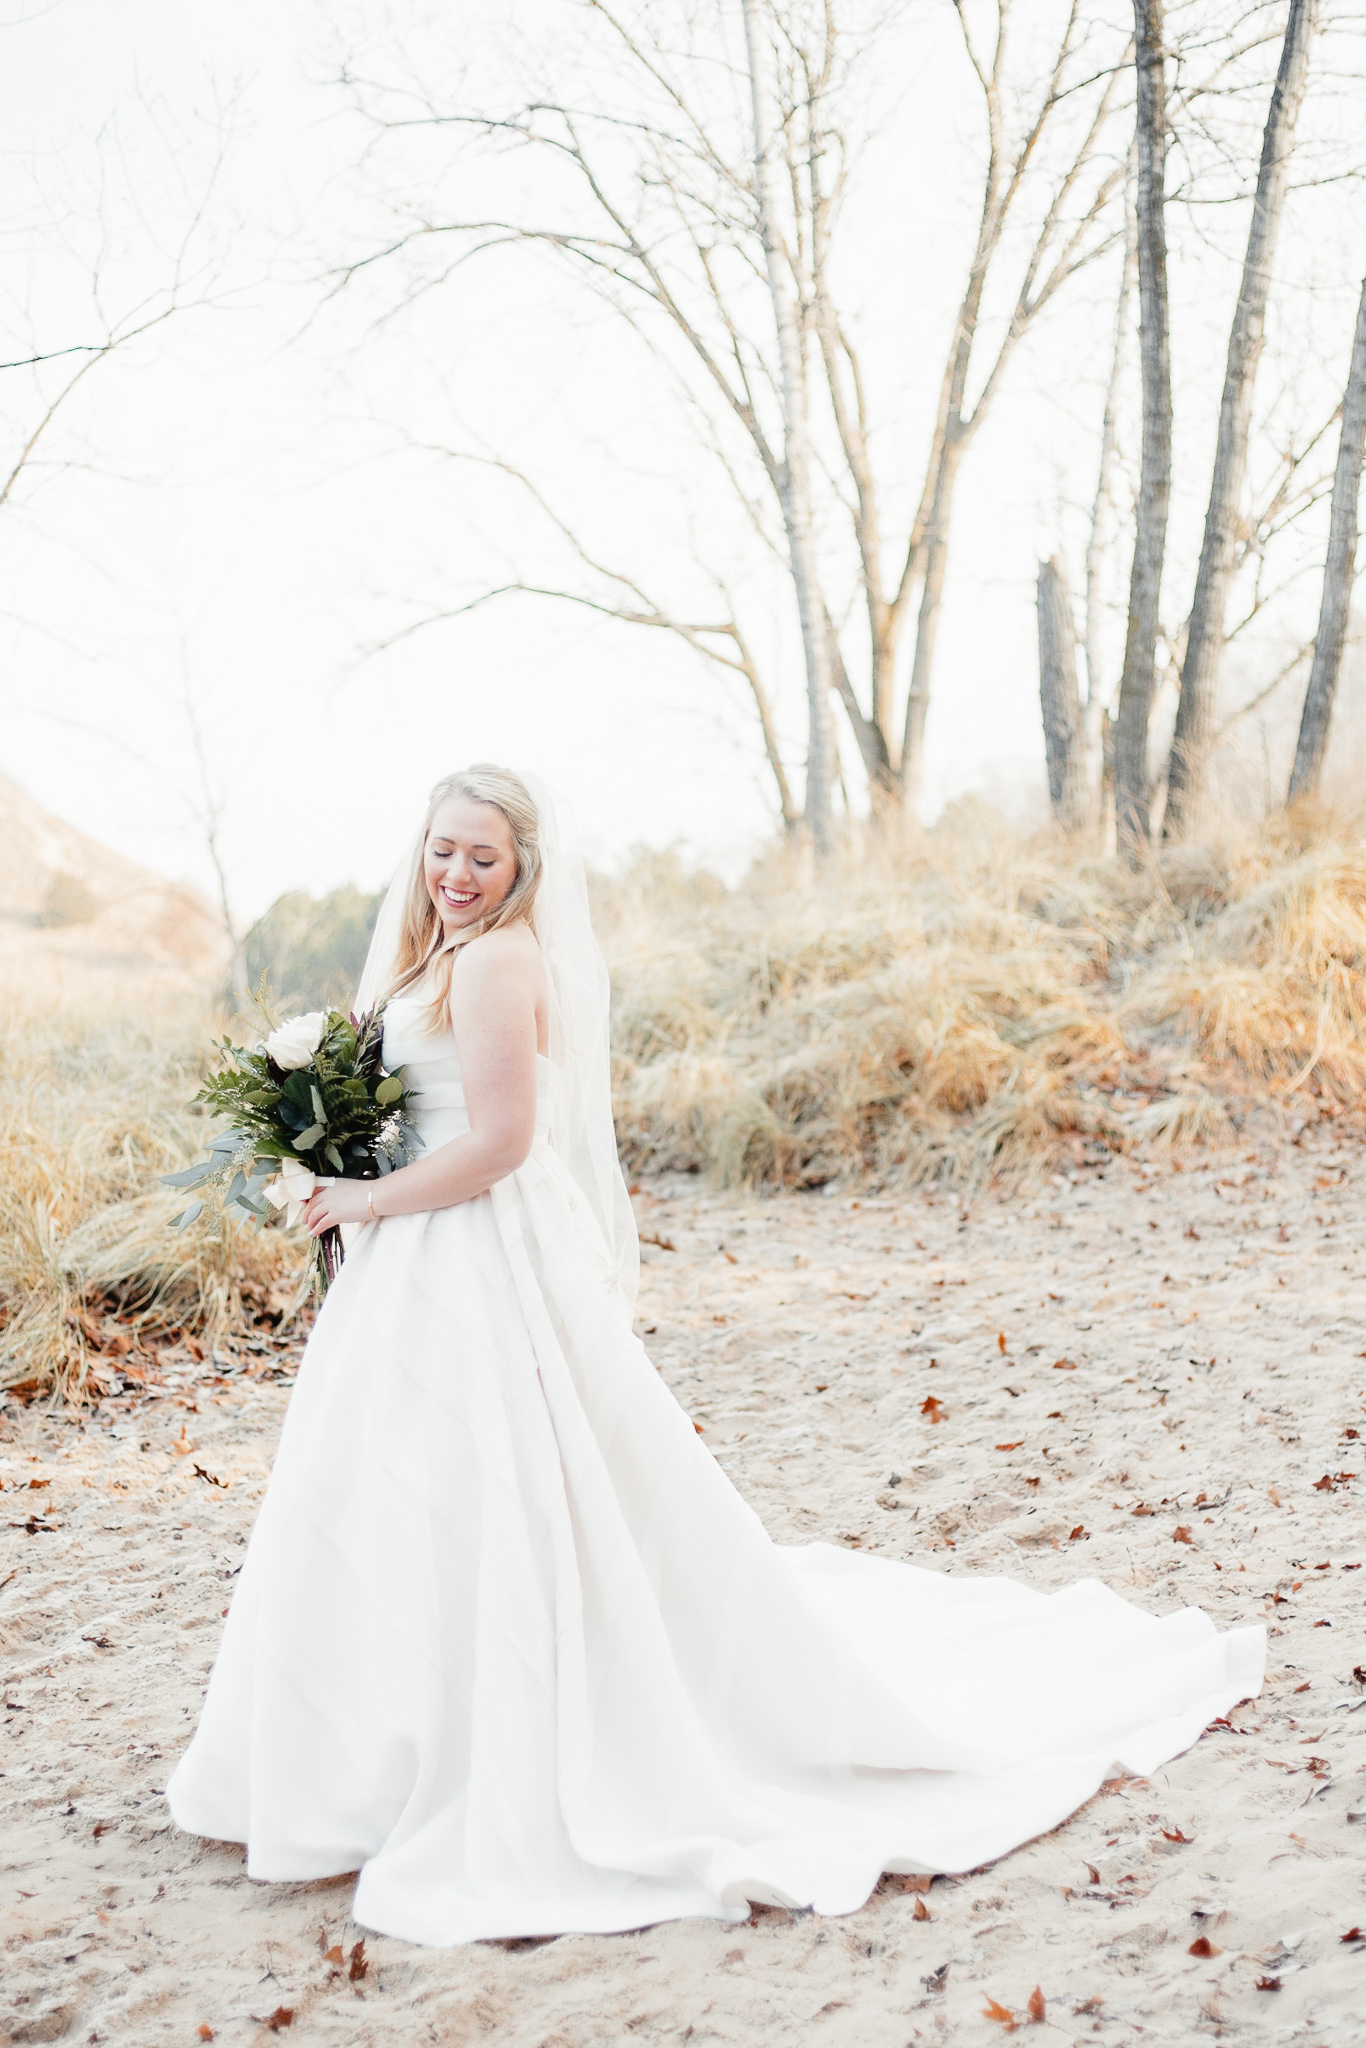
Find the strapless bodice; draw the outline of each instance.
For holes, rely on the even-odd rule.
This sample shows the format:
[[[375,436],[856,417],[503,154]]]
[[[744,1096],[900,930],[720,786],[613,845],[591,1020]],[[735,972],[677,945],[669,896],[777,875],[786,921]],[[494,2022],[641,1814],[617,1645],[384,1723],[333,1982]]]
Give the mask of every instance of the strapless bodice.
[[[409,1108],[424,1146],[430,1150],[470,1130],[456,1041],[452,1030],[433,1031],[424,1016],[426,1000],[415,996],[391,997],[384,1014],[384,1065],[391,1071],[402,1066],[405,1085],[415,1093]],[[534,1144],[542,1144],[548,1136],[555,1070],[548,1057],[537,1053],[537,1111]]]

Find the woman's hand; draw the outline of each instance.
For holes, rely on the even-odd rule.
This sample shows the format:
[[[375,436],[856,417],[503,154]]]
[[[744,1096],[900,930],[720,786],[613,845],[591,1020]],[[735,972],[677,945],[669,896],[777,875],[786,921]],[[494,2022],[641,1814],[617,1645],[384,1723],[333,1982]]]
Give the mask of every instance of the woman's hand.
[[[303,1206],[302,1215],[310,1236],[317,1239],[328,1228],[347,1223],[370,1221],[369,1199],[376,1183],[356,1180],[339,1180],[330,1185],[319,1187]]]

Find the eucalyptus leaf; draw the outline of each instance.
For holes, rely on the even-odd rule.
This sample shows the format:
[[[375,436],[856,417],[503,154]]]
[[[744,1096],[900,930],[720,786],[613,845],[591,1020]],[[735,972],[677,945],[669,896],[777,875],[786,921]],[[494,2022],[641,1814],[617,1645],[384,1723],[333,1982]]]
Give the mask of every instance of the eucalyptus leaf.
[[[211,1159],[178,1172],[158,1177],[160,1184],[176,1189],[187,1190],[199,1186],[219,1170],[219,1162]]]
[[[178,1231],[182,1231],[195,1221],[204,1209],[204,1202],[200,1200],[192,1204],[173,1220],[171,1227]]]
[[[326,1124],[319,1122],[298,1134],[293,1140],[294,1150],[301,1152],[309,1150],[326,1136]]]
[[[374,1100],[382,1107],[390,1107],[401,1099],[404,1091],[402,1083],[395,1075],[390,1075],[381,1082],[375,1091]]]
[[[334,1167],[338,1176],[343,1176],[345,1172],[345,1163],[343,1157],[334,1144],[327,1144],[324,1149],[324,1156]]]

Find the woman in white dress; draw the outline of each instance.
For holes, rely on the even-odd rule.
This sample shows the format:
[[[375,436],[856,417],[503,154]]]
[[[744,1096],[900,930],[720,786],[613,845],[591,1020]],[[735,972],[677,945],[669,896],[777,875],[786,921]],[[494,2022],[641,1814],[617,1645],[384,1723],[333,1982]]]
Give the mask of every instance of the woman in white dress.
[[[444,779],[382,912],[360,1000],[386,993],[385,1056],[419,1091],[423,1157],[379,1182],[338,1182],[309,1201],[308,1227],[360,1226],[310,1339],[195,1737],[168,1787],[174,1819],[190,1833],[246,1843],[251,1877],[303,1881],[359,1870],[354,1916],[371,1929],[423,1943],[622,1929],[689,1915],[739,1921],[755,1901],[845,1914],[864,1903],[881,1872],[962,1872],[1052,1828],[1119,1770],[1147,1775],[1261,1686],[1264,1631],[1218,1632],[1197,1609],[1155,1619],[1089,1580],[1047,1597],[1006,1578],[949,1576],[824,1545],[777,1547],[725,1477],[631,1332],[636,1243],[610,1126],[606,980],[566,819],[544,792],[505,770],[481,768]]]

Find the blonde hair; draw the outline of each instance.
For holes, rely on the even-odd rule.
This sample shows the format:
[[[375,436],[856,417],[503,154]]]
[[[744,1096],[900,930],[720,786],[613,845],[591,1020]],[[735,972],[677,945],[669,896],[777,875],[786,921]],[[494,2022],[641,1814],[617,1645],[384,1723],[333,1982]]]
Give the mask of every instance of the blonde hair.
[[[456,953],[475,936],[523,922],[534,928],[534,904],[542,873],[538,811],[528,789],[515,773],[498,765],[481,763],[442,778],[431,791],[421,838],[417,846],[405,896],[394,973],[385,998],[403,992],[433,970],[433,995],[424,1020],[435,1031],[447,1023],[451,977]],[[442,802],[455,795],[498,808],[509,824],[517,873],[509,893],[493,912],[458,935],[453,945],[447,946],[442,922],[426,886],[425,853],[433,819]]]

